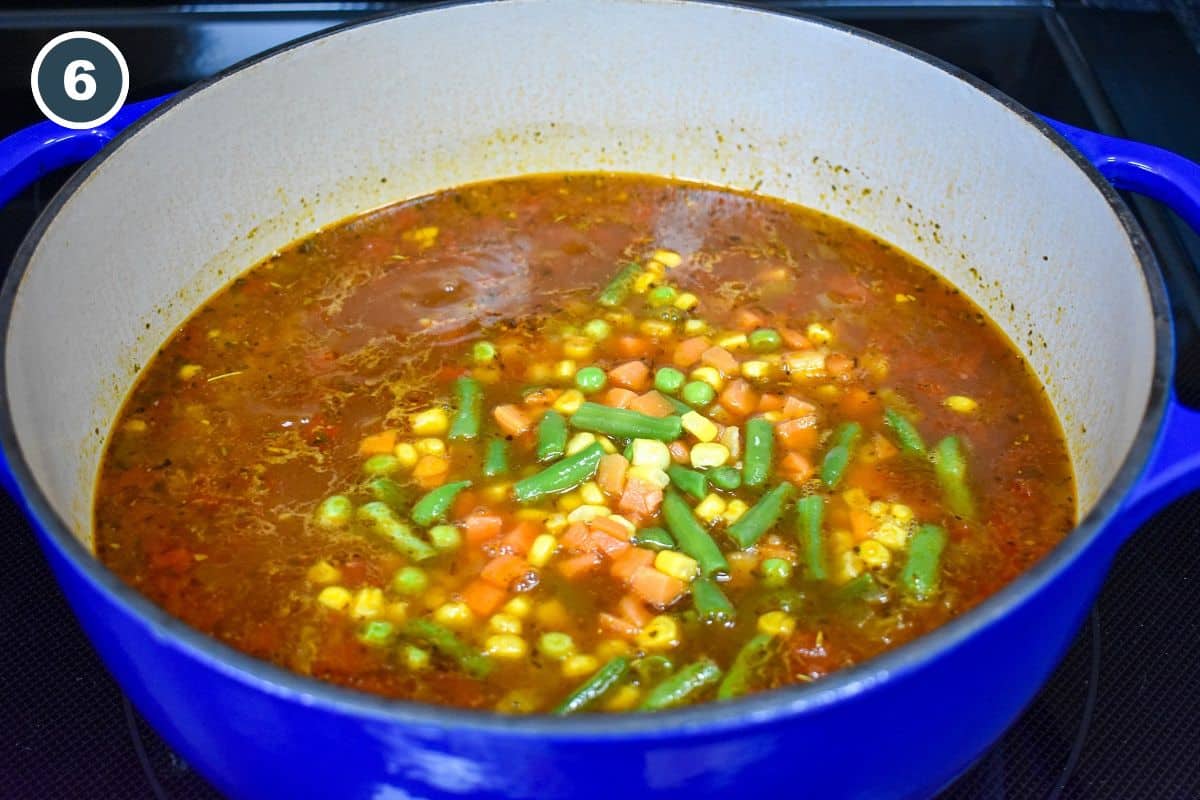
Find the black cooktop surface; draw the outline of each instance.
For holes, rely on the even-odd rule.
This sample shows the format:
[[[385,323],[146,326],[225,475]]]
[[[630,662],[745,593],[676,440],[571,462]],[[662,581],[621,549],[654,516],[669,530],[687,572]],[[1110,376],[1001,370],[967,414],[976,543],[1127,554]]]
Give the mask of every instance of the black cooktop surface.
[[[1200,798],[1200,495],[1192,495],[1149,522],[1120,553],[1098,603],[1060,667],[1022,717],[993,749],[941,796],[946,800],[1018,798]],[[766,4],[840,19],[917,47],[965,68],[1034,109],[1067,122],[1159,144],[1200,160],[1200,58],[1171,17],[1008,0],[984,5],[912,5],[871,0],[855,7],[818,2]],[[0,721],[0,796],[18,798],[163,798],[195,800],[219,796],[144,723],[105,671],[72,617],[23,518],[10,500],[0,494]],[[302,3],[56,11],[41,9],[0,11],[0,137],[39,118],[29,94],[28,70],[39,47],[59,32],[83,28],[105,34],[122,49],[130,65],[133,101],[176,89],[265,48],[387,6],[375,3]],[[1149,202],[1132,199],[1167,275],[1181,343],[1178,388],[1185,400],[1200,406],[1200,240],[1169,213]],[[6,269],[16,244],[66,175],[57,175],[28,190],[0,213],[0,268]]]

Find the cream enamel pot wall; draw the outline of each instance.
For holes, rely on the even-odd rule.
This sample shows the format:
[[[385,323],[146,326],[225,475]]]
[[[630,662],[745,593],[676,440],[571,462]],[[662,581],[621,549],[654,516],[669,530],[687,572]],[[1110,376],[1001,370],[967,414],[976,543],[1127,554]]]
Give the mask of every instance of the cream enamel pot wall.
[[[1089,159],[1121,186],[1150,191],[1200,224],[1200,180],[1195,166],[1167,153],[1061,128],[1089,158],[1017,104],[932,59],[842,26],[726,5],[636,0],[517,0],[442,7],[355,24],[258,57],[157,106],[82,168],[43,214],[12,265],[0,305],[3,360],[0,434],[14,492],[30,515],[59,582],[106,664],[144,715],[190,763],[230,797],[583,797],[646,793],[693,798],[786,787],[817,797],[928,796],[965,769],[1013,720],[1057,662],[1095,595],[1116,547],[1152,509],[1200,484],[1200,417],[1170,399],[1172,340],[1160,276],[1137,224]],[[659,715],[519,719],[381,700],[297,676],[233,651],[167,616],[104,569],[90,552],[91,500],[97,465],[112,419],[141,366],[184,317],[238,272],[302,234],[374,206],[475,180],[561,170],[614,170],[668,175],[755,190],[840,216],[909,251],[971,295],[1026,352],[1063,420],[1078,478],[1080,526],[1040,564],[979,607],[919,641],[810,685]],[[95,151],[148,106],[128,108],[104,129],[81,134],[43,126],[0,143],[0,199],[51,164]]]

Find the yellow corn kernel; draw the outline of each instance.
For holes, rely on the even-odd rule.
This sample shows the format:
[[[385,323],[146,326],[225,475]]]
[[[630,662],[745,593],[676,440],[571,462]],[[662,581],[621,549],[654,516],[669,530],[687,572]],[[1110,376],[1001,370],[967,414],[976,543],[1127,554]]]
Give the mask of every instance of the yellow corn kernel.
[[[411,419],[411,426],[414,434],[424,437],[441,436],[447,432],[449,425],[449,416],[443,408],[431,408],[413,415]]]
[[[730,457],[730,451],[726,446],[713,442],[703,442],[692,446],[690,453],[690,461],[693,467],[700,469],[704,469],[721,466],[727,463]]]
[[[433,615],[436,622],[449,628],[456,629],[462,629],[470,626],[474,621],[474,615],[466,603],[455,601],[444,603],[436,608]]]
[[[352,617],[363,619],[370,619],[376,617],[382,612],[384,605],[383,591],[377,587],[364,587],[356,593],[351,610]]]
[[[691,380],[700,381],[708,384],[715,390],[719,392],[724,388],[724,378],[716,368],[705,366],[693,370],[690,375]]]
[[[500,503],[505,501],[508,497],[511,491],[512,483],[506,481],[500,482],[486,486],[483,490],[484,497],[489,501],[495,503]]]
[[[617,712],[630,710],[636,707],[641,697],[641,693],[638,688],[630,684],[625,684],[614,691],[604,704],[603,708],[607,711]]]
[[[767,361],[761,360],[750,360],[740,363],[740,369],[741,375],[748,380],[758,382],[769,380],[770,374],[770,365]]]
[[[720,496],[715,493],[711,493],[700,501],[694,509],[695,516],[707,523],[712,523],[723,515],[726,508],[726,501]]]
[[[789,374],[794,381],[807,378],[819,377],[825,374],[825,354],[810,350],[790,352],[784,355],[783,362]]]
[[[913,301],[916,298],[911,295],[899,293],[894,295],[894,302],[901,304]]]
[[[395,601],[387,604],[383,610],[382,615],[384,618],[396,624],[402,624],[407,620],[408,614],[408,603],[401,601]]]
[[[914,516],[912,509],[907,505],[899,503],[893,503],[890,508],[891,515],[897,520],[901,522],[908,522],[912,520]]]
[[[672,335],[675,329],[672,323],[661,320],[652,319],[641,322],[639,326],[639,330],[648,336],[659,338],[664,338]]]
[[[652,258],[668,268],[674,268],[679,266],[682,262],[682,256],[678,253],[674,251],[666,249],[658,249],[653,253]]]
[[[578,492],[569,492],[558,497],[555,502],[556,506],[560,511],[569,513],[583,505],[583,501]]]
[[[655,557],[654,566],[658,571],[682,581],[689,583],[696,578],[699,572],[699,566],[696,560],[680,552],[672,550],[662,550]]]
[[[731,460],[737,460],[741,454],[741,436],[740,429],[734,425],[728,425],[722,432],[718,439],[719,443],[725,446],[729,450]]]
[[[887,567],[892,557],[888,548],[874,539],[867,539],[858,544],[858,554],[865,566],[871,569],[882,569]]]
[[[498,613],[489,618],[488,624],[489,629],[495,633],[520,634],[522,630],[522,624],[520,618],[503,613]]]
[[[828,343],[833,340],[833,335],[829,328],[820,323],[812,323],[806,327],[806,337],[815,345],[820,346]]]
[[[122,427],[122,430],[127,433],[143,433],[148,429],[148,425],[143,419],[129,419]]]
[[[581,432],[576,434],[567,442],[565,450],[567,455],[573,455],[585,449],[595,443],[596,439],[595,435],[589,432]]]
[[[585,360],[590,358],[594,351],[594,341],[585,337],[571,337],[564,342],[563,349],[563,355],[569,359],[580,360]]]
[[[418,454],[425,455],[444,456],[446,452],[446,446],[443,440],[436,438],[425,438],[418,440],[415,444],[415,449]]]
[[[874,530],[870,534],[871,539],[891,550],[898,551],[905,549],[907,545],[909,533],[909,524],[889,520],[882,523]]]
[[[526,367],[526,377],[529,382],[537,384],[543,384],[549,382],[552,376],[552,369],[550,365],[544,362],[536,362]]]
[[[412,443],[403,442],[396,445],[393,450],[393,454],[403,469],[411,469],[417,462],[419,458],[419,454]]]
[[[560,600],[552,599],[537,605],[534,612],[535,618],[541,627],[551,629],[561,629],[569,625],[571,621],[570,615]]]
[[[475,366],[472,370],[472,376],[481,383],[488,384],[497,384],[503,375],[499,367],[495,365],[483,365],[481,366]]]
[[[569,523],[566,518],[566,515],[559,513],[553,513],[545,519],[544,526],[549,533],[553,534],[557,534],[564,530],[568,527]]]
[[[180,367],[178,371],[178,377],[182,380],[190,380],[200,373],[202,368],[200,365],[192,364],[187,364]]]
[[[624,517],[624,516],[614,514],[607,517],[610,521],[619,523],[632,535],[636,530],[635,524]]]
[[[681,416],[682,427],[700,441],[705,443],[714,441],[720,433],[720,428],[706,417],[695,411],[689,411]]]
[[[743,501],[735,498],[727,503],[726,508],[722,515],[723,520],[728,524],[734,523],[749,510],[749,506]]]
[[[438,586],[433,586],[426,590],[422,598],[422,602],[426,608],[432,610],[436,609],[447,602],[449,595],[445,588]]]
[[[862,559],[851,549],[841,553],[835,560],[835,569],[834,567],[835,580],[839,583],[845,583],[861,574],[864,567]]]
[[[889,505],[881,501],[873,501],[868,506],[868,512],[873,516],[877,518],[882,518],[887,512]]]
[[[595,481],[587,481],[580,486],[578,490],[582,499],[586,504],[599,505],[604,505],[607,501],[606,497],[598,485]]]
[[[672,463],[671,453],[667,445],[662,441],[647,439],[634,439],[631,448],[631,465],[650,467],[660,470],[666,470]],[[687,414],[684,418],[684,426],[686,427]]]
[[[644,294],[659,281],[659,277],[651,272],[643,272],[636,277],[631,286],[633,292],[637,294]]]
[[[516,511],[514,515],[517,519],[530,521],[541,522],[548,518],[552,512],[539,509],[521,508]]]
[[[680,645],[680,631],[678,623],[671,615],[658,615],[651,619],[638,634],[636,638],[638,646],[645,650],[667,650]]]
[[[584,654],[578,654],[567,657],[562,664],[562,673],[564,677],[571,678],[579,678],[588,676],[595,672],[599,667],[599,663],[596,657]]]
[[[580,522],[588,522],[594,519],[610,516],[612,512],[607,506],[602,505],[582,504],[573,510],[566,516],[569,523]]]
[[[575,374],[578,370],[577,362],[570,359],[565,359],[555,363],[553,375],[559,382],[573,382]]]
[[[621,308],[609,311],[604,314],[605,320],[617,326],[628,326],[632,324],[634,318],[632,312],[627,309]]]
[[[334,611],[345,611],[349,606],[353,598],[352,594],[346,589],[340,586],[327,586],[317,595],[317,601],[322,605]]]
[[[543,567],[548,563],[557,548],[558,544],[557,540],[553,535],[546,533],[537,536],[532,543],[529,551],[527,555],[527,559],[531,565],[538,567]]]
[[[709,328],[707,322],[697,319],[689,319],[684,324],[684,333],[690,336],[702,335],[708,332]]]
[[[563,414],[569,416],[574,414],[584,402],[585,398],[581,391],[577,389],[569,389],[560,395],[553,404],[553,408]]]
[[[319,585],[326,584],[332,584],[341,578],[341,571],[325,560],[321,560],[310,567],[306,574],[307,579],[311,582]]]
[[[407,231],[403,234],[403,238],[413,242],[423,249],[433,245],[438,236],[439,230],[438,226],[423,226],[423,227],[412,229]]]
[[[788,636],[795,630],[795,620],[783,611],[777,610],[762,614],[757,621],[757,631],[772,636]]]
[[[600,445],[602,450],[607,454],[612,454],[617,453],[618,449],[613,441],[609,438],[605,436],[597,436],[596,440]]]
[[[627,641],[620,639],[609,639],[600,642],[595,649],[595,656],[604,663],[617,656],[628,655],[632,652],[632,647]]]
[[[748,338],[745,333],[737,332],[723,335],[717,338],[716,344],[728,350],[734,350],[743,349],[748,346]]]
[[[666,266],[652,258],[645,262],[644,267],[647,271],[654,274],[658,278],[662,278],[665,274]]]
[[[763,418],[772,423],[777,423],[783,421],[784,418],[782,413],[778,411],[770,411],[762,413]]]
[[[978,404],[975,400],[969,397],[960,395],[953,395],[948,397],[944,401],[944,405],[948,408],[959,413],[971,413],[977,410]]]
[[[629,467],[626,478],[635,479],[655,485],[657,488],[664,489],[669,485],[670,481],[669,477],[665,471],[654,466],[642,465]]]
[[[485,640],[484,650],[490,657],[506,660],[516,660],[526,657],[528,646],[524,639],[519,636],[512,634],[503,633],[490,636]]]
[[[855,487],[842,492],[842,498],[845,503],[852,508],[861,509],[866,508],[870,505],[870,500],[866,494],[861,488]]]
[[[689,292],[680,293],[674,300],[673,305],[677,308],[684,311],[691,311],[699,305],[699,298],[694,294]]]

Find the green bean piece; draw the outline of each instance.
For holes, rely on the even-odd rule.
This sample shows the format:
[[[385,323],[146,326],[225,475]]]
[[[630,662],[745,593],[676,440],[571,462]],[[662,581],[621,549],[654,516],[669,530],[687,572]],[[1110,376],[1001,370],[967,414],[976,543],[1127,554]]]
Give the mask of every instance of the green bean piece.
[[[681,391],[682,398],[685,403],[694,408],[704,408],[711,404],[716,397],[716,393],[712,386],[702,381],[690,381],[684,385]]]
[[[550,410],[544,414],[537,428],[537,441],[536,456],[538,461],[543,463],[559,459],[564,455],[567,441],[567,428],[566,419],[558,411]]]
[[[483,392],[481,385],[472,377],[459,377],[455,383],[455,391],[457,406],[457,411],[449,429],[448,438],[452,440],[474,440],[479,436],[482,416]]]
[[[821,478],[826,485],[832,488],[838,484],[843,476],[851,458],[853,447],[861,433],[861,425],[856,422],[840,424],[833,434],[833,445],[827,452],[822,463]]]
[[[675,668],[674,663],[670,657],[661,654],[643,656],[634,660],[631,665],[632,669],[640,683],[644,684],[661,681],[672,673]]]
[[[756,634],[740,648],[728,672],[717,689],[717,700],[731,699],[745,694],[749,688],[756,672],[768,662],[773,653],[772,646],[776,638],[768,634]]]
[[[415,523],[424,527],[430,526],[436,522],[444,521],[447,514],[458,494],[472,485],[471,481],[465,480],[446,484],[430,491],[413,506],[410,516]]]
[[[743,461],[743,474],[742,481],[744,485],[753,487],[763,485],[770,474],[774,448],[774,427],[770,421],[759,416],[746,421],[746,440]]]
[[[614,308],[621,305],[627,298],[634,282],[643,270],[635,263],[630,262],[625,264],[599,294],[597,301],[600,305],[609,308]]]
[[[385,503],[398,513],[409,506],[411,493],[401,488],[397,483],[386,477],[380,476],[370,480],[367,484],[367,489],[375,500]]]
[[[600,699],[619,684],[625,677],[629,669],[630,663],[627,657],[619,656],[609,661],[553,709],[552,713],[562,715],[572,714],[584,710]]]
[[[405,623],[401,630],[402,635],[422,641],[456,663],[469,675],[476,678],[485,678],[490,672],[493,665],[491,660],[485,655],[476,651],[460,639],[451,631],[443,626],[426,619],[414,619]]]
[[[661,527],[638,529],[631,538],[632,545],[655,551],[675,549],[676,543],[669,533]]]
[[[698,661],[684,667],[651,690],[639,707],[640,710],[649,711],[661,710],[682,705],[695,698],[710,686],[719,682],[722,676],[722,672],[718,665],[710,659],[703,658]]]
[[[387,644],[394,633],[394,627],[392,623],[382,620],[373,620],[365,624],[360,631],[358,637],[360,641],[369,646],[381,646]]]
[[[793,498],[797,490],[791,483],[784,481],[765,494],[732,525],[728,529],[728,533],[741,549],[749,548],[780,519],[788,502]]]
[[[686,376],[680,371],[672,367],[661,367],[656,371],[654,381],[654,386],[657,391],[666,395],[673,395],[679,392],[686,382]]]
[[[707,494],[708,479],[703,473],[674,464],[667,468],[667,473],[672,485],[697,499],[703,499]]]
[[[864,572],[842,586],[837,593],[837,598],[844,601],[861,600],[868,602],[879,602],[887,598],[887,592],[879,584],[870,572]]]
[[[741,473],[737,468],[729,466],[723,466],[712,469],[707,472],[707,476],[710,482],[717,488],[728,491],[732,491],[740,488],[742,481],[742,477]]]
[[[901,583],[907,592],[919,600],[926,600],[934,594],[938,587],[940,572],[940,559],[947,540],[946,531],[939,526],[931,524],[924,524],[919,527],[910,540],[907,560],[901,573]]]
[[[670,442],[684,435],[680,416],[655,417],[632,410],[608,407],[592,402],[584,402],[571,418],[571,425],[580,430],[628,439],[641,438]]]
[[[671,395],[660,392],[664,398],[675,410],[677,414],[682,415],[687,413],[693,411],[693,408],[681,400]]]
[[[399,519],[388,505],[379,501],[373,501],[360,506],[356,515],[359,520],[368,525],[375,533],[388,539],[395,548],[415,561],[423,561],[436,555],[436,551],[426,542],[415,535],[407,523]]]
[[[952,512],[958,516],[966,518],[974,517],[975,504],[970,490],[968,486],[966,473],[967,467],[959,438],[955,436],[948,436],[937,443],[934,452],[934,466],[938,481],[942,488],[944,500]]]
[[[693,581],[691,587],[694,606],[700,617],[706,621],[727,621],[733,619],[736,610],[714,580],[707,577],[700,577]]]
[[[824,509],[824,499],[819,495],[810,495],[799,500],[796,504],[799,532],[809,578],[816,580],[826,580],[828,576],[824,543],[822,532]]]
[[[521,503],[529,503],[546,496],[568,491],[591,479],[596,473],[600,459],[605,452],[599,443],[594,443],[573,455],[562,459],[540,472],[516,482],[513,488],[516,499]]]
[[[509,473],[509,446],[506,440],[499,438],[493,438],[488,441],[485,452],[483,470],[483,476],[490,478],[499,477]]]
[[[912,455],[923,455],[926,451],[925,443],[915,425],[906,417],[894,408],[889,407],[884,410],[885,424],[892,429],[900,443],[902,452]]]
[[[318,526],[327,530],[333,530],[347,527],[353,519],[354,513],[354,507],[349,498],[343,495],[332,495],[321,502],[316,511],[315,520]]]
[[[677,491],[669,487],[665,494],[662,506],[662,517],[668,529],[682,551],[697,561],[704,575],[710,576],[718,572],[727,572],[729,568],[727,560],[709,534],[698,522],[687,503]]]

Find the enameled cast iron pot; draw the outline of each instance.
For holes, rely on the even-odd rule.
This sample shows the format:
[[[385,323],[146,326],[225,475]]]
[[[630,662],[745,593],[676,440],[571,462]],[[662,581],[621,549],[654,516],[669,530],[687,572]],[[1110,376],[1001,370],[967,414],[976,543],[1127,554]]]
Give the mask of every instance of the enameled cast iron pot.
[[[778,786],[806,798],[928,796],[962,772],[1015,718],[1059,660],[1097,592],[1116,548],[1153,509],[1200,484],[1200,415],[1173,402],[1171,323],[1159,273],[1145,238],[1111,185],[1148,192],[1200,225],[1200,169],[1175,155],[1045,122],[1001,94],[941,62],[843,26],[725,5],[633,0],[519,0],[444,7],[351,25],[251,60],[164,103],[132,106],[98,132],[71,132],[46,123],[0,143],[0,201],[48,168],[87,157],[130,125],[73,176],[32,229],[7,276],[0,315],[3,352],[1,436],[12,489],[30,516],[62,589],[108,667],[145,717],[203,775],[232,797],[440,798],[454,796],[535,798],[752,796]],[[810,685],[670,713],[565,719],[511,718],[378,699],[297,676],[243,655],[179,623],[127,587],[94,559],[90,547],[93,480],[111,421],[139,368],[186,315],[244,268],[304,233],[381,204],[488,177],[563,170],[616,170],[669,175],[757,190],[845,218],[914,254],[973,296],[1022,349],[1046,385],[1064,425],[1078,478],[1079,527],[1043,560],[997,595],[929,636]]]

